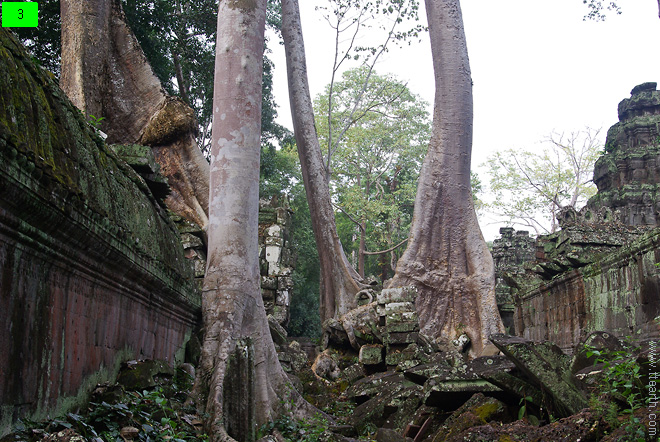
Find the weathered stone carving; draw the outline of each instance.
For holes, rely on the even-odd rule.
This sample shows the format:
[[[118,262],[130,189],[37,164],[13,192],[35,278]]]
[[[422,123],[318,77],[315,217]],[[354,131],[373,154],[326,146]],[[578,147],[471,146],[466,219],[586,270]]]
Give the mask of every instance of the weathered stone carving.
[[[657,83],[644,83],[631,90],[631,97],[619,103],[618,112],[620,121],[610,128],[607,135],[606,152],[596,163],[594,173],[594,181],[598,188],[598,193],[588,203],[588,208],[608,207],[621,212],[620,219],[624,224],[638,226],[656,226],[660,225],[660,106],[660,91],[656,90]]]
[[[259,224],[259,237],[262,295],[267,314],[272,316],[281,324],[286,326],[289,320],[289,310],[293,281],[291,274],[295,266],[295,257],[289,243],[289,231],[291,223],[291,213],[286,200],[281,201],[277,197],[269,201],[265,200],[260,201]]]
[[[495,263],[496,289],[496,300],[503,323],[508,333],[515,334],[513,316],[515,308],[515,302],[513,294],[515,284],[511,279],[524,274],[523,264],[535,260],[536,247],[535,240],[529,236],[528,231],[517,231],[510,227],[504,227],[499,229],[501,237],[493,241],[492,255]]]

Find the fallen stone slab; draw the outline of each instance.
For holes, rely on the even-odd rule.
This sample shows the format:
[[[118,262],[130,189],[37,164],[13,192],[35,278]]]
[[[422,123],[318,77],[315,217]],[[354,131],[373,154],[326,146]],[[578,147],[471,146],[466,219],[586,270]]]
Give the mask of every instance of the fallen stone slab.
[[[429,356],[430,360],[427,363],[421,364],[403,371],[404,376],[409,380],[420,385],[424,385],[428,379],[437,376],[447,375],[451,372],[453,368],[447,361],[443,353],[435,353]]]
[[[572,374],[570,370],[570,357],[562,352],[560,348],[551,342],[534,342],[518,337],[499,334],[491,336],[491,340],[503,354],[509,358],[531,383],[549,394],[551,398],[555,416],[569,416],[577,413],[588,405],[585,395],[578,387],[578,381]]]
[[[571,366],[571,372],[574,374],[586,368],[591,367],[599,362],[599,357],[607,359],[608,355],[625,350],[623,343],[617,337],[610,333],[601,331],[596,331],[589,334],[586,338],[576,345],[574,352],[573,360]],[[600,357],[595,354],[589,355],[590,351],[595,351],[600,352]]]
[[[376,435],[376,442],[413,442],[413,439],[401,435],[396,431],[391,429],[383,428],[378,428]]]
[[[474,373],[498,387],[504,392],[519,399],[524,399],[539,407],[543,407],[544,401],[544,396],[541,390],[537,387],[529,383],[510,360],[505,356],[478,357],[469,363],[469,367]]]
[[[383,363],[383,346],[380,344],[374,344],[372,345],[364,345],[360,347],[359,354],[358,358],[360,363],[364,365],[375,365]]]
[[[403,374],[390,371],[373,374],[361,379],[347,389],[344,394],[348,398],[360,404],[386,391],[392,391],[396,389],[401,389],[411,387],[422,387],[405,378]]]
[[[448,438],[443,442],[473,442],[496,441],[536,441],[540,442],[551,441],[570,441],[595,442],[600,440],[605,428],[604,423],[589,410],[583,410],[578,414],[564,418],[547,425],[539,426],[532,425],[524,420],[520,420],[507,424],[489,424],[469,428],[452,437]]]
[[[379,390],[379,394],[364,402],[357,406],[351,418],[353,424],[360,433],[371,424],[376,427],[386,427],[402,431],[411,419],[417,409],[421,404],[423,390],[421,386],[407,382],[402,382],[382,384]]]
[[[438,407],[447,410],[454,408],[462,403],[474,394],[479,392],[488,393],[495,393],[503,391],[500,388],[474,374],[460,373],[453,373],[448,377],[440,376],[429,379],[424,386],[424,405]]]
[[[433,442],[444,442],[451,439],[459,434],[469,428],[486,424],[492,421],[496,421],[503,422],[510,421],[507,406],[502,402],[494,398],[485,396],[481,393],[476,393],[458,409],[454,411],[435,434],[433,438]]]

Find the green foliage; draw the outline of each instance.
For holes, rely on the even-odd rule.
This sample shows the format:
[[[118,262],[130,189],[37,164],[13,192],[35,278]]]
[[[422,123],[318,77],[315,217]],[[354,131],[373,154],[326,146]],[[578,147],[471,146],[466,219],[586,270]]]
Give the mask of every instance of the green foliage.
[[[89,122],[95,129],[97,129],[101,126],[100,125],[105,118],[106,117],[97,117],[91,114],[88,116]]]
[[[586,357],[596,356],[596,363],[604,363],[603,371],[604,377],[601,386],[601,393],[606,393],[618,398],[622,398],[628,406],[621,411],[625,414],[633,414],[635,410],[648,404],[649,398],[644,395],[644,385],[642,380],[641,367],[635,358],[631,356],[630,351],[610,351],[606,352],[593,348],[587,347]]]
[[[318,442],[321,438],[328,430],[329,422],[319,412],[311,418],[302,420],[297,420],[287,414],[281,417],[274,422],[270,422],[261,427],[258,432],[258,438],[262,437],[270,433],[273,429],[277,429],[282,435],[286,442]]]
[[[135,440],[147,442],[160,441],[171,441],[176,442],[208,440],[207,436],[194,427],[201,422],[195,422],[194,409],[186,409],[183,404],[192,385],[193,379],[184,371],[178,370],[173,383],[166,386],[140,392],[126,392],[117,403],[102,402],[98,403],[91,402],[84,411],[76,413],[68,413],[65,417],[56,419],[45,424],[24,421],[24,429],[17,435],[31,441],[31,435],[59,431],[65,428],[73,429],[87,440],[110,442],[121,442],[125,440],[120,434],[120,430],[125,427],[133,427],[139,430]],[[44,428],[38,432],[32,431],[39,428]]]
[[[22,42],[33,56],[35,61],[58,77],[60,73],[61,35],[60,8],[60,0],[39,0],[39,20],[38,27],[12,28]]]
[[[645,441],[646,430],[639,418],[634,415],[635,411],[643,407],[647,407],[651,399],[649,395],[645,393],[645,386],[642,378],[641,367],[636,358],[631,355],[631,351],[603,351],[587,346],[586,357],[596,356],[595,364],[603,363],[603,378],[598,388],[598,394],[594,394],[590,400],[590,405],[603,419],[613,429],[624,426],[626,435],[621,441],[632,442],[641,442]],[[621,415],[627,416],[623,421]]]
[[[313,232],[310,213],[302,182],[298,182],[292,189],[291,207],[293,211],[292,219],[291,244],[296,253],[296,266],[292,274],[294,284],[290,306],[290,320],[287,328],[290,336],[305,336],[318,339],[321,335],[321,325],[319,305],[320,267],[317,249]]]
[[[419,39],[421,34],[427,29],[419,23],[419,2],[415,0],[330,0],[327,6],[316,6],[335,31],[338,44],[345,43],[344,49],[335,54],[335,73],[344,61],[351,60],[359,60],[364,63],[375,62],[379,55],[387,51],[390,43],[401,44],[410,44],[415,39]],[[374,43],[374,37],[383,39],[380,43]],[[364,34],[368,34],[367,43]],[[346,39],[340,34],[346,34]]]
[[[198,144],[207,157],[210,149],[216,28],[218,5],[217,0],[121,0],[127,20],[155,74],[170,95],[178,95],[193,108],[199,127]],[[39,2],[39,28],[14,28],[19,37],[40,64],[58,76],[60,72],[61,40],[60,0],[45,0]],[[267,50],[264,55],[264,71],[262,113],[263,144],[267,146],[281,145],[291,138],[291,133],[275,122],[277,115],[276,106],[272,92],[272,78],[273,64],[268,58]],[[273,28],[277,28],[281,20],[279,2],[270,0],[268,6],[268,24]],[[177,68],[181,74],[177,78]]]
[[[341,81],[327,86],[325,92],[314,99],[316,122],[322,150],[333,151],[332,144],[336,143],[332,159],[332,195],[340,210],[337,216],[338,233],[348,253],[388,249],[407,238],[412,215],[417,180],[430,135],[430,120],[424,100],[410,92],[406,84],[392,76],[381,76],[365,67],[345,71]],[[389,259],[373,261],[366,273],[382,274],[390,265]],[[359,235],[366,236],[366,250],[359,250]],[[327,113],[332,92],[334,104],[330,119]]]

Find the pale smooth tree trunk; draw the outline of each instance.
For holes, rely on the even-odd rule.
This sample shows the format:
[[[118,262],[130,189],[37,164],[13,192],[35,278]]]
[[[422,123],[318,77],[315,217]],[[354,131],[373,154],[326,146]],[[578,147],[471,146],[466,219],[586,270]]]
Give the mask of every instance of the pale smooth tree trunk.
[[[389,287],[416,286],[418,293],[416,304],[421,331],[429,336],[453,339],[466,332],[471,340],[470,355],[475,356],[480,353],[491,334],[505,332],[495,301],[494,281],[494,264],[478,225],[470,190],[470,172],[473,112],[472,83],[459,0],[426,0],[427,11],[436,85],[432,135],[428,151],[420,174],[408,247],[399,261]]]
[[[169,208],[205,229],[208,222],[208,181],[209,167],[196,143],[195,136],[197,128],[193,110],[181,100],[167,95],[150,66],[136,38],[128,26],[119,0],[61,0],[62,33],[62,61],[60,85],[74,104],[88,117],[103,118],[101,128],[108,136],[107,143],[143,144],[151,147],[172,190],[166,201]]]
[[[207,428],[213,441],[251,440],[256,427],[276,418],[283,401],[289,399],[306,409],[301,397],[287,385],[288,379],[279,362],[271,336],[261,294],[260,283],[258,236],[259,180],[263,59],[266,0],[221,0],[219,6],[215,69],[211,161],[210,211],[208,235],[208,257],[202,302],[204,333],[202,354],[195,391],[202,396],[207,392],[204,409],[208,413]]]
[[[301,164],[304,183],[312,220],[312,225],[319,254],[321,273],[321,288],[320,299],[321,321],[340,317],[357,306],[355,295],[364,287],[360,277],[350,264],[344,252],[337,234],[333,208],[331,202],[328,183],[325,178],[323,159],[314,122],[314,115],[308,83],[305,52],[300,19],[298,0],[282,0],[282,31],[286,53],[289,93],[294,131]]]

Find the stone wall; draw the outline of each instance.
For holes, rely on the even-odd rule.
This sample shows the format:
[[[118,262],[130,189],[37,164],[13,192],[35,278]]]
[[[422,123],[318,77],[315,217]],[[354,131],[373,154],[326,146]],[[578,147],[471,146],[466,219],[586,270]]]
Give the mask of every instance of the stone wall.
[[[553,341],[563,349],[569,351],[590,332],[598,330],[608,331],[620,337],[631,336],[640,339],[660,337],[660,325],[656,320],[660,313],[660,229],[641,236],[635,242],[603,256],[594,263],[567,271],[549,280],[540,280],[521,293],[515,317],[515,326],[518,334],[528,339]]]
[[[515,322],[516,333],[533,340],[551,340],[568,351],[589,332],[600,330],[612,333],[620,337],[627,336],[642,339],[660,336],[660,326],[656,320],[660,313],[660,215],[660,91],[656,90],[656,83],[645,83],[634,88],[630,97],[619,104],[619,122],[608,130],[605,153],[596,163],[593,177],[599,191],[582,210],[563,209],[558,218],[562,230],[538,238],[536,260],[514,279],[516,301]]]
[[[185,259],[177,231],[162,204],[163,183],[156,179],[148,182],[118,157],[103,141],[59,88],[50,74],[33,64],[18,42],[8,31],[0,29],[0,434],[7,432],[11,424],[21,417],[36,419],[57,415],[80,401],[90,386],[112,377],[121,361],[134,358],[155,358],[175,361],[199,319],[200,300],[192,282],[190,262]]]

